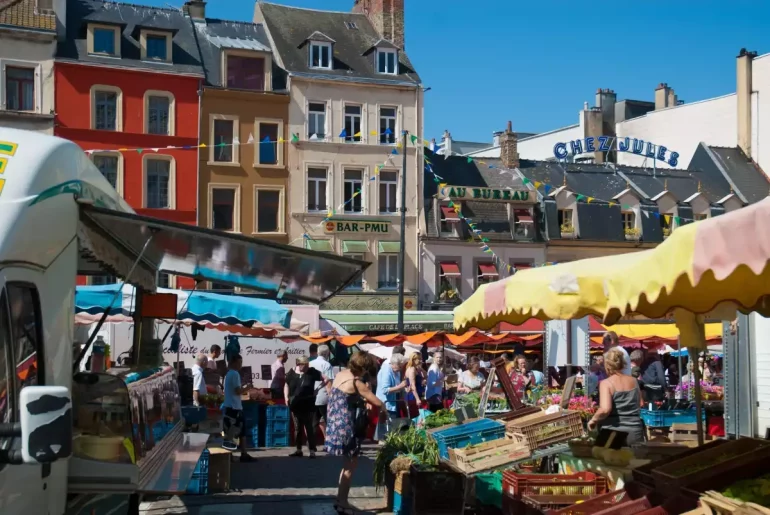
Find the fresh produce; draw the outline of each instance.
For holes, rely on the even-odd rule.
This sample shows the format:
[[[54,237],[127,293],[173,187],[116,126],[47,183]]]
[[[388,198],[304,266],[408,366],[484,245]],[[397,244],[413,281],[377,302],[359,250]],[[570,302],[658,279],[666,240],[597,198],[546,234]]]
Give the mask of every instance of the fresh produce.
[[[722,494],[738,501],[753,503],[766,507],[770,507],[770,474],[757,478],[739,481],[733,484],[723,491]]]
[[[390,463],[400,455],[405,455],[415,463],[437,468],[439,460],[439,453],[437,444],[433,440],[428,438],[423,431],[417,430],[412,426],[408,430],[393,432],[386,437],[384,445],[379,448],[375,460],[373,477],[375,486],[380,487],[385,484],[385,473]]]
[[[603,454],[603,460],[607,465],[619,467],[624,467],[628,466],[631,460],[634,459],[634,453],[628,448],[624,448],[619,450],[609,449],[605,450]]]
[[[452,409],[442,409],[425,417],[423,421],[423,429],[431,429],[458,422]]]

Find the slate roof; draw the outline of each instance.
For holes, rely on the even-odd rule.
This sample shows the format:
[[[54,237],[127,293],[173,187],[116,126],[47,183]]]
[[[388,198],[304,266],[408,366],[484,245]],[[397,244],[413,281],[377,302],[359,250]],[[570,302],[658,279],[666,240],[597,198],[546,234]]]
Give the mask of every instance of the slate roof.
[[[66,40],[59,43],[57,53],[57,60],[73,60],[95,64],[133,68],[162,72],[203,76],[203,68],[191,20],[183,15],[181,10],[93,0],[68,0],[67,5],[67,29]],[[121,30],[120,44],[121,54],[120,61],[114,58],[89,55],[87,49],[87,27],[89,23],[99,23],[119,26]],[[139,40],[139,28],[148,28],[167,31],[173,34],[172,41],[172,63],[142,61]]]
[[[56,33],[56,18],[54,13],[47,14],[38,12],[36,7],[37,3],[36,0],[0,0],[0,26],[7,26]]]
[[[274,45],[274,50],[280,57],[284,68],[292,75],[345,81],[395,85],[418,85],[421,81],[404,51],[399,51],[399,74],[392,76],[376,73],[374,58],[368,51],[380,41],[381,37],[364,14],[315,10],[290,7],[259,1],[258,6],[264,17],[265,24]],[[314,69],[309,67],[308,47],[304,43],[314,32],[319,32],[336,42],[333,47],[333,70]],[[357,29],[349,29],[345,22],[353,22]]]
[[[735,187],[746,199],[750,203],[758,202],[766,198],[770,192],[770,180],[763,170],[738,147],[718,147],[710,146],[709,148],[715,160],[722,168],[733,183]]]

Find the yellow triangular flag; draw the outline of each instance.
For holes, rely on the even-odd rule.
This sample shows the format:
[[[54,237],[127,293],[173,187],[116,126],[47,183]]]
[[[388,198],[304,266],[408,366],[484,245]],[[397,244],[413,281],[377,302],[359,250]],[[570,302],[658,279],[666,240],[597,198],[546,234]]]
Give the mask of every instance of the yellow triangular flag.
[[[542,184],[542,183],[538,181],[534,181],[535,188],[539,188]]]
[[[587,197],[587,203],[591,203],[594,199],[593,197]]]
[[[423,140],[423,145],[426,146],[430,146],[430,142],[427,140]]]
[[[361,137],[362,133],[360,132],[358,132],[354,134],[354,137]]]
[[[402,146],[402,144],[400,140],[397,144],[397,148],[401,148]]]
[[[372,136],[376,136],[377,134],[376,130],[372,130],[370,133]]]
[[[608,207],[612,207],[617,204],[614,202],[609,202],[608,205]]]
[[[671,219],[671,215],[664,215],[664,218],[667,224],[670,224]]]
[[[281,137],[279,137],[278,141],[279,143],[283,143],[286,141]]]
[[[204,143],[202,143],[198,146],[201,148],[206,148],[206,144]]]
[[[446,183],[439,183],[439,188],[442,188],[446,186],[448,184]]]

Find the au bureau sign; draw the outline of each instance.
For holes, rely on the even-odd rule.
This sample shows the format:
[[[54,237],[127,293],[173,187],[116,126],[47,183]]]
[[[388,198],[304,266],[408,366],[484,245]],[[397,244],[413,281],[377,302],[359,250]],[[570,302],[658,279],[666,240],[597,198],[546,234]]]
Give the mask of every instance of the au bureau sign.
[[[361,294],[357,295],[338,294],[325,302],[321,306],[321,310],[338,311],[394,311],[398,310],[398,295]],[[405,295],[404,300],[404,310],[413,310],[417,309],[417,297],[413,295]]]
[[[444,186],[439,188],[438,197],[443,200],[469,200],[492,201],[519,202],[530,202],[529,190],[523,189],[519,190],[503,188],[504,189],[456,186]]]
[[[336,220],[332,219],[325,222],[325,233],[341,233],[364,234],[381,234],[388,235],[391,231],[391,226],[390,221],[363,221],[341,220]]]

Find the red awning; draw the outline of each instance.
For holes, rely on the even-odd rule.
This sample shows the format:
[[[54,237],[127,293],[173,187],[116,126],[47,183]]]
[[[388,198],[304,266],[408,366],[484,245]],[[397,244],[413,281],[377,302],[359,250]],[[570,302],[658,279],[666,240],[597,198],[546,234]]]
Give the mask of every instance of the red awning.
[[[478,265],[479,271],[479,276],[484,277],[496,277],[499,275],[497,270],[494,264],[486,263],[481,263]]]
[[[513,267],[518,270],[524,269],[528,269],[532,268],[532,265],[528,263],[515,263],[514,262]]]
[[[440,263],[441,275],[445,277],[458,277],[461,275],[459,267],[457,263]]]
[[[539,333],[545,331],[545,326],[544,322],[537,319],[530,319],[519,325],[515,325],[505,322],[501,322],[498,327],[498,331],[503,332],[534,333]]]
[[[593,333],[598,332],[602,333],[607,332],[607,328],[600,323],[595,317],[589,315],[589,332]]]
[[[519,223],[533,223],[533,219],[529,211],[530,210],[525,210],[517,209],[515,211],[516,221]]]
[[[444,221],[459,221],[459,217],[458,215],[453,208],[444,206],[442,206],[441,209],[444,215]]]

